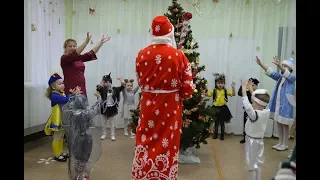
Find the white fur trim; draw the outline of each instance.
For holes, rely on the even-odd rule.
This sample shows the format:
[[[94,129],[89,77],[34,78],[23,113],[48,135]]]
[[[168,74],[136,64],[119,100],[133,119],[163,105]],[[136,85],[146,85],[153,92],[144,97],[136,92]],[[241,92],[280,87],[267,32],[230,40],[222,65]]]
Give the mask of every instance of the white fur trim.
[[[281,63],[286,65],[289,66],[294,72],[295,68],[295,65],[290,62],[291,61],[285,60]]]
[[[265,70],[265,74],[268,76],[270,76],[272,74],[273,70],[270,66],[267,70],[266,72]]]
[[[285,70],[283,74],[281,75],[287,79],[290,75],[291,74],[287,68],[285,68]]]
[[[151,36],[152,41],[151,39],[151,44],[167,44],[175,48],[177,48],[174,36],[174,27],[172,24],[172,31],[169,33],[163,36],[155,36],[151,34],[152,38]]]

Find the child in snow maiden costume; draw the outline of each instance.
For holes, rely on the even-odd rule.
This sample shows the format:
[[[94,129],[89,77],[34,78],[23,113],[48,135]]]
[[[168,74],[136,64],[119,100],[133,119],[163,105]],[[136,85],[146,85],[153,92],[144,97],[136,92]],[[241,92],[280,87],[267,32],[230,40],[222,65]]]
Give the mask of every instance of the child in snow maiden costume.
[[[103,101],[104,101],[102,107],[103,126],[103,130],[101,138],[103,140],[107,137],[106,126],[107,121],[108,123],[110,128],[111,134],[111,140],[114,141],[116,140],[115,133],[115,117],[118,113],[118,109],[120,98],[120,93],[125,87],[125,83],[123,79],[117,79],[120,80],[121,84],[119,87],[116,87],[112,86],[112,82],[111,73],[107,75],[103,76],[101,83],[97,86],[97,90],[100,94]]]
[[[289,130],[289,126],[293,124],[294,121],[293,116],[293,106],[291,105],[286,97],[286,94],[294,95],[296,76],[292,73],[295,69],[295,64],[293,59],[291,58],[282,62],[281,63],[279,57],[274,57],[274,63],[280,70],[280,72],[275,71],[270,67],[268,67],[262,63],[258,57],[256,57],[256,62],[261,68],[265,70],[265,74],[277,82],[269,105],[270,113],[270,119],[272,119],[276,122],[279,139],[279,143],[271,147],[279,151],[283,151],[288,149]]]
[[[100,113],[102,100],[99,93],[96,93],[98,100],[95,105],[88,109],[88,101],[86,96],[80,94],[75,96],[71,97],[69,102],[62,107],[63,113],[63,125],[66,130],[66,134],[68,141],[68,146],[70,157],[68,165],[68,172],[70,180],[90,180],[89,176],[95,164],[98,160],[101,154],[101,141],[100,137],[101,133],[101,119]]]
[[[122,91],[123,95],[123,101],[122,112],[121,116],[124,120],[124,126],[125,124],[124,131],[124,135],[127,136],[129,135],[128,131],[128,127],[129,123],[132,123],[132,119],[130,115],[130,110],[136,109],[135,108],[135,95],[138,90],[139,90],[139,86],[136,86],[133,90],[133,84],[134,80],[133,79],[127,80],[129,79],[125,79],[124,82],[126,83],[125,86],[126,86],[124,90]],[[131,130],[131,137],[134,138],[135,136],[135,135]]]

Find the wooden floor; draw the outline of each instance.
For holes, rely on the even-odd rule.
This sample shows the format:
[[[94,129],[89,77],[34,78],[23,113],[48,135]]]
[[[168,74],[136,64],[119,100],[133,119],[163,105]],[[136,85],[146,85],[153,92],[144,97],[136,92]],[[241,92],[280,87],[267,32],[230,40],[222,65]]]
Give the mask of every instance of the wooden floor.
[[[242,137],[240,136],[226,135],[224,141],[208,139],[208,144],[203,146],[194,153],[199,156],[201,160],[201,164],[179,164],[179,180],[247,180],[247,172],[245,167],[244,150],[244,145],[239,143]],[[124,136],[122,130],[117,130],[117,141],[112,141],[107,139],[102,142],[103,153],[96,166],[91,176],[91,180],[130,180],[131,167],[133,158],[134,140]],[[25,144],[24,157],[24,176],[25,180],[68,180],[67,169],[67,163],[51,162],[48,164],[38,162],[40,158],[47,159],[52,155],[51,144],[51,137],[46,137],[41,139],[34,141]],[[270,180],[275,174],[280,162],[287,159],[289,151],[279,152],[272,149],[271,146],[277,144],[278,140],[270,138],[265,138],[265,163],[262,168],[262,180]],[[293,140],[290,140],[289,147],[292,147]],[[65,147],[66,153],[67,148]]]

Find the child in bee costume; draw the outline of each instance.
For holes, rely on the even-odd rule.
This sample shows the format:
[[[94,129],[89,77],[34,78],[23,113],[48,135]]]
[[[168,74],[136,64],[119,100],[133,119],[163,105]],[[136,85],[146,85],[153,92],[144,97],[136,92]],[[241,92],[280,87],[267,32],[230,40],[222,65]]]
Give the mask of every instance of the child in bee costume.
[[[125,124],[124,131],[124,135],[129,137],[128,128],[129,123],[132,123],[132,119],[130,115],[131,114],[130,111],[131,110],[135,109],[135,95],[138,90],[139,90],[139,86],[136,86],[133,90],[133,84],[134,80],[132,79],[129,80],[127,79],[124,80],[125,84],[125,88],[122,92],[123,94],[123,103],[121,116],[124,120],[124,126]],[[135,136],[135,135],[131,130],[130,135],[131,133],[131,138],[134,138]]]
[[[101,153],[101,141],[100,137],[102,129],[101,124],[101,117],[100,113],[102,100],[99,94],[96,94],[98,100],[95,105],[92,106],[90,110],[88,107],[88,101],[85,95],[78,94],[80,95],[73,96],[67,104],[63,106],[63,125],[66,131],[66,135],[68,142],[69,155],[68,172],[70,180],[90,180],[89,176],[95,164],[100,157]]]

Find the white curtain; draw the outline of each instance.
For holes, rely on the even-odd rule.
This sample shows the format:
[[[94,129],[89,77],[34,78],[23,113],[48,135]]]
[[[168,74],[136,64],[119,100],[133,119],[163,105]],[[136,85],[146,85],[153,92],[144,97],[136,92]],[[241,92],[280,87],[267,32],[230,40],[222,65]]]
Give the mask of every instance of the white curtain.
[[[63,48],[62,48],[65,36],[64,7],[64,1],[62,0],[41,1],[37,0],[24,0],[24,81],[24,134],[26,135],[43,130],[43,124],[46,123],[51,111],[50,105],[50,101],[44,97],[45,90],[48,86],[47,82],[52,72],[57,72],[61,74],[60,61],[60,57],[63,52]]]
[[[222,0],[215,4],[210,0],[200,0],[200,6],[195,9],[196,0],[179,0],[185,10],[194,14],[191,22],[193,37],[199,42],[200,64],[206,65],[206,71],[201,74],[209,81],[208,89],[213,89],[214,81],[213,72],[225,73],[227,77],[226,82],[226,87],[231,89],[231,81],[236,82],[236,92],[240,85],[240,80],[254,77],[260,80],[260,88],[265,88],[272,92],[275,83],[265,76],[262,71],[255,63],[255,56],[259,56],[264,63],[272,65],[272,56],[277,55],[279,27],[295,27],[295,1],[287,0],[252,0],[248,1],[240,0]],[[106,44],[98,53],[98,60],[86,64],[86,75],[88,96],[91,104],[95,99],[93,95],[96,85],[104,74],[111,72],[114,80],[114,85],[119,85],[116,79],[117,77],[134,78],[135,74],[134,62],[138,51],[150,43],[150,38],[148,32],[153,17],[157,15],[163,15],[172,1],[168,0],[146,0],[114,1],[110,0],[81,1],[73,0],[72,37],[79,41],[84,41],[87,30],[93,34],[93,43],[88,46],[86,50],[90,50],[103,33],[111,36],[112,40]],[[240,97],[231,97],[228,105],[234,117],[231,123],[226,126],[226,133],[243,134],[243,111]],[[273,132],[273,121],[270,120],[266,134],[269,138]],[[123,121],[119,118],[117,127],[123,127]],[[96,9],[93,15],[89,14],[89,8]]]

